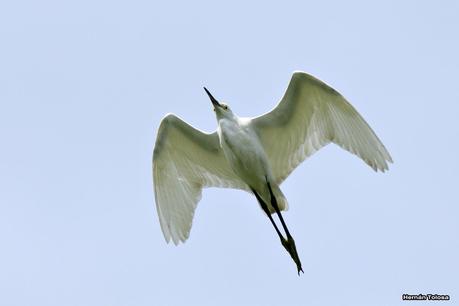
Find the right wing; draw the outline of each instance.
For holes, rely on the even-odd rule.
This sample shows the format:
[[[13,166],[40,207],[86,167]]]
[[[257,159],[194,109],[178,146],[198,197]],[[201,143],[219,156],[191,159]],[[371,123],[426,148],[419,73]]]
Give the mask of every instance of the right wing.
[[[268,156],[276,183],[280,184],[302,161],[324,146],[331,142],[356,155],[376,171],[379,170],[384,171],[388,169],[388,162],[393,162],[389,153],[370,127],[350,103],[338,92],[323,82],[310,75],[303,72],[295,72],[281,101],[273,110],[261,116],[252,119],[251,124],[257,133]]]
[[[153,173],[155,197],[158,215],[164,236],[168,243],[171,238],[175,244],[186,241],[189,236],[195,209],[201,197],[202,187],[223,187],[249,190],[246,184],[235,175],[226,160],[220,147],[217,133],[207,134],[194,128],[176,116],[169,114],[162,120],[159,128],[153,155]]]

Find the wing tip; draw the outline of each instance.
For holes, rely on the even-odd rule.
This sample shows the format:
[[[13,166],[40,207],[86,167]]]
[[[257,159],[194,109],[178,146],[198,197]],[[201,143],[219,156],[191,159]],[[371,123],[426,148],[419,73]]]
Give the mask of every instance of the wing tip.
[[[384,159],[382,164],[379,165],[375,164],[370,164],[370,165],[373,169],[376,172],[381,171],[379,172],[385,173],[383,172],[389,171],[389,164],[392,164],[393,162],[392,158],[389,155],[388,158]]]
[[[176,246],[177,246],[186,242],[188,238],[188,236],[187,234],[181,235],[183,236],[177,235],[173,235],[168,232],[167,233],[163,231],[163,236],[165,240],[166,244],[170,244],[172,240],[172,243]]]

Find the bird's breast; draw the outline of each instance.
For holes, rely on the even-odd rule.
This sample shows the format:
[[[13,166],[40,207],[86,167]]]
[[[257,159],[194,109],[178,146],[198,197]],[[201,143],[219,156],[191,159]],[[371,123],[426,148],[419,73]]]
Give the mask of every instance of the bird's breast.
[[[226,122],[223,119],[219,124],[219,131],[220,143],[226,158],[236,175],[237,175],[248,184],[253,187],[254,187],[264,180],[264,176],[270,176],[270,170],[267,161],[266,154],[256,134],[246,126],[241,126],[233,122]]]

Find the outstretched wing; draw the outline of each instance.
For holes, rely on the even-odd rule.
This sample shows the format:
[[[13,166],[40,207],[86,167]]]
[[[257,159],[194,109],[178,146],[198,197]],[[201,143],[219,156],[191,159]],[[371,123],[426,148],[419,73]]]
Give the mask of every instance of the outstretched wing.
[[[161,121],[153,154],[153,174],[155,197],[158,215],[163,233],[167,243],[172,239],[175,244],[186,241],[189,235],[196,206],[200,199],[203,187],[224,187],[248,190],[247,185],[235,175],[227,162],[219,145],[218,136],[216,132],[209,134],[204,133],[194,128],[174,115],[169,114]]]
[[[371,128],[349,102],[339,93],[323,82],[304,72],[295,72],[281,101],[273,110],[261,116],[252,119],[252,123],[261,140],[263,146],[268,156],[276,182],[280,184],[305,159],[324,146],[331,142],[356,155],[376,171],[384,171],[388,169],[388,162],[392,162],[391,156]]]

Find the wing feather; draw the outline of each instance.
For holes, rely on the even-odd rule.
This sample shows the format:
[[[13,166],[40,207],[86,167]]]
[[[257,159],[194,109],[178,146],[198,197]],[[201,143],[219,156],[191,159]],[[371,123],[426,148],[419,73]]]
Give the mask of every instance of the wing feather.
[[[224,187],[248,190],[247,186],[234,174],[227,162],[220,148],[217,133],[207,134],[194,128],[176,116],[169,114],[161,121],[153,154],[153,177],[156,205],[162,231],[167,242],[172,239],[175,244],[186,241],[189,236],[195,209],[201,197],[203,187]]]
[[[356,155],[376,171],[384,171],[388,169],[388,162],[392,162],[390,155],[382,143],[370,127],[350,103],[334,89],[312,76],[303,72],[295,72],[284,96],[277,106],[271,111],[252,120],[253,125],[260,138],[268,156],[276,182],[280,184],[301,162],[321,148],[331,142]]]

